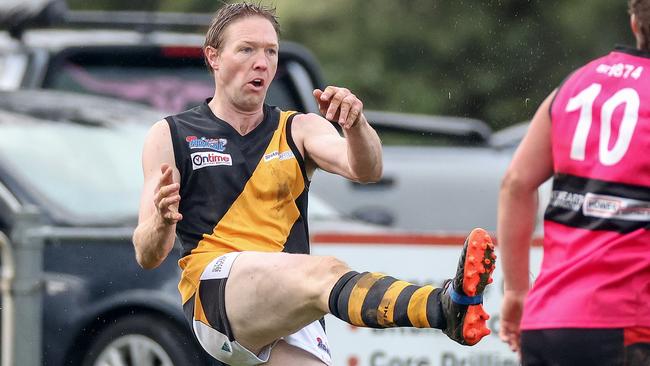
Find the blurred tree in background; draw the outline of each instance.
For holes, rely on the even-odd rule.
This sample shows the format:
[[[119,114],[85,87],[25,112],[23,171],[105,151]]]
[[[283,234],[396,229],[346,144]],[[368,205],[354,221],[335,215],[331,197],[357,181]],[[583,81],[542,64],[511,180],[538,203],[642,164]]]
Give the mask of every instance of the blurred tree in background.
[[[372,109],[472,117],[484,120],[496,129],[530,118],[541,101],[571,71],[589,59],[608,52],[618,43],[633,45],[633,38],[629,30],[626,0],[601,0],[579,1],[551,0],[462,0],[454,1],[432,0],[334,0],[306,2],[302,0],[265,0],[266,4],[273,3],[277,6],[284,38],[302,43],[312,50],[321,63],[327,83],[348,87],[361,97],[367,108]],[[223,2],[210,0],[149,0],[138,2],[127,0],[96,0],[89,4],[83,0],[67,0],[71,9],[113,9],[212,12]]]

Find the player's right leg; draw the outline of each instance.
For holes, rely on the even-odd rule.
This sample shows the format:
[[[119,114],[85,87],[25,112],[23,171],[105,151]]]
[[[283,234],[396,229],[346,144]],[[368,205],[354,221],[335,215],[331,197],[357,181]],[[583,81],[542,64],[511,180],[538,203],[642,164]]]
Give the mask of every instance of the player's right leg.
[[[399,326],[442,329],[452,339],[462,344],[474,344],[490,331],[484,326],[487,315],[481,309],[482,293],[494,268],[494,247],[484,230],[474,230],[465,243],[456,277],[441,288],[430,286],[419,286],[379,273],[360,273],[352,271],[343,263],[335,258],[293,254],[252,252],[232,253],[215,259],[204,267],[197,293],[188,303],[188,318],[193,319],[195,333],[203,331],[204,348],[212,348],[211,354],[224,358],[232,356],[230,351],[234,349],[252,365],[264,362],[275,343],[280,339],[305,350],[328,364],[329,360],[329,348],[323,328],[317,321],[329,312],[340,319],[357,326],[383,328]]]

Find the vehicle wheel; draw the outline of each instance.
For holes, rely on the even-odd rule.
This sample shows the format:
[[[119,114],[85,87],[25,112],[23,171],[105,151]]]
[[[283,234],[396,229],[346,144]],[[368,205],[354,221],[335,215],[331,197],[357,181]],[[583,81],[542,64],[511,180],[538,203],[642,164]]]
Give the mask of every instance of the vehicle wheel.
[[[166,366],[197,365],[204,364],[203,353],[198,348],[192,336],[170,322],[157,317],[146,315],[138,315],[122,318],[114,324],[102,330],[91,344],[82,362],[82,366]]]

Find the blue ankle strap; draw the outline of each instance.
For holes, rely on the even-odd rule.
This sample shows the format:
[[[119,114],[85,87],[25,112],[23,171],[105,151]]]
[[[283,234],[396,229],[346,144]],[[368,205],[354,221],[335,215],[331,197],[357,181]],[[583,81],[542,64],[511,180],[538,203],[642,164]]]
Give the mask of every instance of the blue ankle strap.
[[[467,296],[459,293],[452,287],[450,292],[450,296],[453,302],[458,304],[465,305],[475,305],[483,303],[483,296],[482,294],[474,296]]]

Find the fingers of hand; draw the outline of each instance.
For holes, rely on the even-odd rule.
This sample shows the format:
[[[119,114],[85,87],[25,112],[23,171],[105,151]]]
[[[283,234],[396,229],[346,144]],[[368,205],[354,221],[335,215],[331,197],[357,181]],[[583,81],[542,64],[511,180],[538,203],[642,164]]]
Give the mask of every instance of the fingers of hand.
[[[327,110],[329,106],[329,97],[325,96],[326,97],[323,97],[324,93],[325,92],[319,89],[315,89],[313,92],[313,95],[318,105],[319,111],[320,112],[322,116],[326,116]]]
[[[506,322],[501,322],[500,326],[499,335],[500,339],[505,343],[508,344],[509,348],[514,352],[518,352],[520,347],[519,343],[520,339],[520,333],[518,327],[515,326]]]
[[[519,352],[520,348],[519,335],[515,336],[513,336],[515,335],[511,336],[507,343],[510,349],[514,352]]]
[[[159,210],[162,212],[166,211],[170,209],[170,206],[177,204],[180,202],[180,195],[176,194],[178,195],[174,195],[166,197],[161,199],[158,205]]]
[[[329,101],[329,105],[326,114],[326,119],[331,121],[335,120],[337,114],[341,105],[346,97],[350,94],[349,90],[342,88],[338,88],[335,94],[331,97]],[[339,118],[340,120],[340,115]]]
[[[507,325],[502,323],[501,321],[499,332],[499,337],[502,341],[507,343],[509,339],[509,333],[507,330]]]
[[[328,105],[324,103],[320,103],[319,101],[319,111],[322,116],[325,116],[327,112],[327,109]]]
[[[352,126],[354,126],[358,121],[361,117],[362,112],[363,108],[363,104],[358,98],[355,104],[350,113],[349,120],[353,121],[352,122]]]
[[[159,201],[165,198],[174,194],[178,194],[180,187],[181,186],[177,183],[173,183],[168,185],[163,185],[157,190],[156,195],[157,200]]]
[[[159,181],[157,187],[159,189],[164,186],[169,185],[173,183],[173,171],[171,167],[167,164],[162,164],[161,167],[161,171],[162,175],[160,176]]]
[[[180,195],[175,195],[162,199],[158,206],[158,210],[162,218],[169,224],[173,224],[182,219],[182,215],[177,211],[177,206],[180,201]]]
[[[354,126],[357,122],[360,116],[362,109],[363,105],[361,101],[356,98],[353,94],[351,94],[345,98],[342,104],[341,109],[341,114],[339,118],[339,124],[344,128],[348,129]]]
[[[319,104],[319,109],[322,115],[328,120],[338,122],[344,128],[350,128],[358,121],[363,109],[363,104],[349,89],[337,87],[329,86],[323,91],[318,89],[314,90],[313,94]]]
[[[323,91],[319,89],[314,89],[312,93],[318,105],[320,113],[324,115],[325,111],[326,103],[325,103],[320,99],[322,94],[323,94]]]
[[[348,127],[348,117],[351,109],[354,102],[354,95],[350,94],[345,97],[342,101],[340,107],[338,122],[343,128]]]
[[[331,97],[337,93],[340,88],[332,86],[327,86],[320,96],[319,99],[324,102],[328,102],[331,98]]]
[[[183,217],[176,211],[181,198],[179,192],[180,185],[177,182],[172,184],[163,186],[156,193],[154,197],[154,203],[158,212],[165,220],[174,222],[179,220]]]
[[[175,223],[181,220],[182,220],[182,215],[179,213],[175,211],[172,211],[170,210],[163,215],[164,220],[170,223]]]
[[[163,173],[163,174],[170,168],[169,164],[165,163],[162,163],[160,167],[161,173]]]

